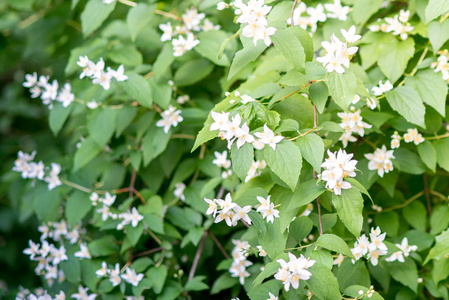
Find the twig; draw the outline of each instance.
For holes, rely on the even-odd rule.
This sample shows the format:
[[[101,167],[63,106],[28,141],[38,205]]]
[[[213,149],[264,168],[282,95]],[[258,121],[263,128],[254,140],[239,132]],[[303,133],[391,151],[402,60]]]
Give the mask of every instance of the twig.
[[[319,197],[317,197],[317,204],[319,220],[320,230],[320,235],[323,235],[323,227],[322,222],[321,209],[319,199]],[[313,105],[314,111],[314,128],[318,127],[317,126],[317,109],[315,104]],[[315,179],[317,178],[316,171],[317,170],[313,169],[313,178]]]
[[[174,134],[169,138],[174,139],[188,139],[195,140],[196,137],[194,135],[180,134]]]
[[[426,198],[427,210],[428,216],[432,215],[431,214],[431,201],[429,192],[427,176],[425,173],[423,174],[424,188]]]
[[[370,214],[382,213],[390,211],[401,208],[407,205],[413,201],[424,195],[425,191],[424,190],[416,194],[407,200],[403,203],[398,205],[386,208],[379,212],[375,211],[369,212],[367,213]]]
[[[295,0],[292,7],[291,12],[291,25],[293,28],[294,24],[294,11],[298,2],[298,0]]]
[[[154,240],[160,245],[162,245],[162,243],[158,237],[149,229],[147,229],[147,231]]]
[[[135,258],[148,255],[150,254],[164,250],[166,248],[161,247],[157,247],[146,251],[144,251],[135,255],[134,254],[134,259]],[[180,241],[174,241],[176,242],[172,242],[171,245],[175,245],[180,243]]]
[[[63,178],[60,178],[61,182],[69,186],[84,192],[88,193],[92,193],[92,190],[79,185],[69,181]]]
[[[188,281],[190,281],[194,278],[195,274],[201,255],[205,242],[208,233],[206,230],[203,235],[199,245],[196,253],[194,259],[191,270],[190,270],[188,278]]]
[[[214,234],[210,231],[208,231],[209,236],[210,236],[215,243],[216,245],[222,253],[226,259],[228,259],[230,258],[226,251],[225,250],[222,245],[218,240]]]
[[[447,137],[449,137],[449,131],[448,133],[441,135],[437,135],[433,137],[426,137],[423,139],[428,140],[432,140],[439,139]]]
[[[136,170],[133,170],[130,183],[129,192],[129,198],[131,198],[133,194],[134,190],[134,186],[136,177]]]
[[[133,7],[137,6],[137,3],[127,0],[118,0],[118,2],[119,2],[126,5]]]
[[[221,199],[223,196],[225,191],[225,187],[223,186],[222,185],[217,195],[217,199]]]
[[[430,190],[430,192],[431,194],[440,198],[445,201],[448,201],[449,199],[449,198],[438,192],[433,190]]]

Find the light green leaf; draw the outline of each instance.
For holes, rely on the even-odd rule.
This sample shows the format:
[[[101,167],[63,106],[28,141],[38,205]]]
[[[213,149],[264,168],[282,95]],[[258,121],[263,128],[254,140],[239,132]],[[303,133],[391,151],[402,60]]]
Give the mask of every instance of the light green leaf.
[[[52,109],[50,110],[49,115],[49,126],[52,131],[54,135],[57,135],[58,133],[62,128],[65,122],[69,116],[74,106],[73,104],[67,107],[62,107],[64,106],[60,103],[55,103]]]
[[[428,33],[429,39],[433,48],[433,52],[436,53],[441,47],[449,38],[449,20],[447,19],[441,23],[438,21],[434,21],[430,23],[427,27],[427,31]]]
[[[365,295],[367,293],[369,289],[367,287],[359,285],[353,285],[351,286],[350,286],[344,290],[344,294],[355,298],[360,297],[359,292],[361,289]],[[378,292],[374,292],[371,297],[367,298],[369,297],[366,296],[361,299],[384,300],[384,299]],[[400,298],[396,297],[397,300],[402,299],[404,298]],[[397,296],[399,293],[395,295]]]
[[[199,32],[198,37],[200,43],[196,46],[194,48],[195,51],[205,58],[209,59],[212,62],[217,65],[224,66],[229,66],[230,62],[227,55],[222,55],[220,59],[217,56],[219,52],[221,46],[223,42],[227,37],[226,33],[222,31],[212,30],[207,31]]]
[[[165,43],[162,48],[162,49],[157,57],[157,58],[153,65],[153,70],[154,76],[159,76],[164,74],[168,69],[175,58],[173,54],[173,47],[171,43]]]
[[[142,105],[149,108],[152,108],[152,93],[149,82],[142,76],[136,73],[127,73],[128,79],[121,83],[127,94],[134,100],[138,101]]]
[[[358,24],[363,24],[374,14],[381,8],[383,1],[384,0],[359,0],[354,2],[352,17]]]
[[[212,286],[210,293],[212,295],[218,294],[220,291],[228,289],[237,285],[239,282],[237,278],[231,276],[229,272],[226,272],[223,274],[215,280]]]
[[[435,173],[436,171],[437,157],[437,153],[435,148],[431,142],[427,141],[425,141],[425,142],[418,145],[417,148],[420,157],[424,164]]]
[[[432,259],[434,259],[438,260],[445,256],[446,256],[449,251],[449,230],[446,230],[435,238],[436,242],[434,246],[431,249],[423,264],[424,265]]]
[[[215,66],[208,61],[209,60],[203,59],[197,59],[193,60],[187,62],[180,67],[176,72],[174,76],[174,79],[176,86],[187,86],[197,82],[204,78],[211,73]]]
[[[323,248],[340,253],[351,258],[354,258],[353,255],[348,246],[344,240],[338,236],[333,234],[324,234],[320,236],[316,242],[316,245]]]
[[[388,268],[392,277],[397,281],[408,287],[416,293],[418,285],[418,273],[416,263],[410,258],[406,256],[404,264],[398,261],[390,262],[387,265]]]
[[[282,180],[294,191],[296,187],[301,172],[302,164],[302,159],[301,152],[297,146],[292,142],[287,140],[283,140],[277,144],[275,151],[270,147],[264,147],[264,156],[267,163],[271,170]]]
[[[148,270],[145,275],[149,279],[153,282],[153,289],[156,294],[160,294],[165,283],[165,281],[167,277],[167,267],[163,264],[158,267],[153,267]]]
[[[370,275],[367,269],[363,260],[359,260],[353,264],[350,259],[345,259],[338,268],[337,279],[339,284],[340,290],[344,290],[348,287],[353,285],[358,284],[365,286],[370,286]]]
[[[170,133],[165,133],[163,129],[155,126],[153,126],[147,133],[144,138],[142,144],[143,158],[144,162],[144,166],[146,166],[155,158],[159,155],[165,150],[170,139]]]
[[[330,269],[320,263],[316,262],[309,270],[312,274],[311,278],[305,282],[310,290],[314,295],[320,299],[341,299],[341,295],[339,290],[339,286],[337,280]]]
[[[89,114],[87,123],[87,127],[91,137],[92,137],[99,146],[104,147],[108,142],[111,137],[112,137],[116,127],[116,121],[118,110],[107,107],[108,108],[98,108]]]
[[[445,13],[449,10],[449,2],[446,0],[430,0],[425,10],[426,20],[428,22],[429,22],[436,18]]]
[[[114,1],[110,4],[106,4],[101,0],[89,0],[86,5],[81,15],[81,24],[83,35],[86,37],[102,25],[103,22],[105,21],[115,8],[116,2]]]
[[[231,149],[231,153],[232,167],[234,171],[241,180],[244,181],[247,174],[250,169],[254,159],[254,146],[250,143],[246,143],[238,150],[236,144],[233,145]]]
[[[310,100],[300,95],[296,94],[286,99],[285,100],[274,105],[273,110],[277,111],[281,115],[283,119],[291,119],[296,120],[301,128],[312,128],[314,123],[313,122],[313,106]]]
[[[394,84],[403,74],[407,66],[409,60],[413,57],[415,49],[415,44],[413,39],[409,38],[404,41],[398,41],[396,38],[392,39],[392,43],[383,47],[379,54],[378,65],[387,78]]]
[[[116,137],[119,137],[122,133],[132,122],[137,114],[138,108],[131,106],[125,106],[118,110],[116,121]]]
[[[433,236],[440,233],[444,230],[448,228],[449,222],[449,208],[447,205],[443,204],[444,205],[439,205],[432,208],[432,213],[430,217],[430,232]]]
[[[394,89],[385,93],[388,102],[392,108],[396,111],[408,121],[424,128],[425,128],[424,118],[425,112],[425,108],[419,95],[413,88],[406,86],[402,86]]]
[[[294,68],[300,71],[305,71],[305,55],[304,48],[301,43],[292,32],[293,28],[291,27],[287,29],[277,29],[274,35],[270,36],[276,49],[283,54],[286,59],[292,64]]]
[[[314,200],[322,194],[326,190],[322,184],[316,184],[316,180],[310,180],[300,184],[298,188],[291,198],[288,198],[283,201],[279,209],[281,218],[281,232],[284,232],[287,227],[298,212],[299,207],[306,205]]]
[[[138,51],[136,47],[132,45],[118,45],[113,47],[107,52],[109,59],[118,64],[123,64],[127,66],[138,66],[142,64],[143,60],[142,54]]]
[[[421,160],[418,155],[411,151],[404,148],[398,148],[400,149],[395,149],[394,153],[395,159],[393,159],[393,163],[395,167],[402,172],[417,175],[424,173],[426,170],[424,163]]]
[[[60,194],[57,190],[49,191],[47,185],[42,183],[36,186],[32,205],[37,216],[40,222],[54,222],[58,221],[59,209],[61,206],[62,198]]]
[[[262,283],[263,280],[273,275],[280,268],[280,264],[276,261],[279,259],[282,259],[286,261],[288,261],[288,254],[286,253],[282,253],[270,262],[265,265],[264,269],[256,278],[252,283],[254,287],[255,287]]]
[[[90,199],[88,194],[80,191],[75,191],[68,197],[64,211],[68,222],[72,227],[76,225],[80,220],[82,220],[91,209],[92,207],[92,203]]]
[[[347,111],[348,107],[352,102],[355,94],[356,88],[357,78],[352,71],[347,70],[342,74],[335,72],[331,72],[326,75],[326,81],[329,88],[330,93],[336,104],[340,106],[344,111]]]
[[[138,34],[150,21],[154,11],[156,9],[156,5],[150,5],[143,3],[138,3],[136,6],[131,8],[128,13],[126,19],[131,35],[132,40],[135,41]]]
[[[119,248],[118,247],[117,241],[114,236],[110,235],[106,235],[89,243],[87,245],[88,248],[90,253],[93,257],[98,256],[106,256],[111,255],[117,252]]]
[[[251,38],[240,37],[243,44],[243,49],[239,50],[235,55],[232,61],[230,69],[228,76],[228,81],[232,78],[241,70],[250,63],[256,60],[259,56],[267,47],[264,42],[259,42],[255,47]]]
[[[324,145],[323,141],[319,135],[311,133],[297,139],[296,144],[301,151],[302,156],[306,159],[306,161],[310,163],[317,173],[320,173],[321,165],[323,161],[324,151]]]
[[[274,259],[278,256],[284,252],[285,247],[288,235],[287,232],[281,233],[280,228],[280,220],[277,218],[275,218],[274,223],[268,222],[266,225],[266,234],[259,233],[259,242],[262,247],[266,252],[268,256],[272,259]],[[282,218],[281,214],[279,218]]]
[[[432,143],[435,148],[437,155],[437,162],[440,167],[449,172],[449,138],[443,138],[445,139],[440,139],[436,140]]]
[[[405,85],[408,86],[413,87],[415,91],[417,91],[422,100],[429,105],[439,112],[440,115],[445,116],[445,108],[446,100],[448,92],[448,86],[446,81],[442,79],[441,75],[432,70],[428,69],[420,71],[414,76],[408,76],[405,80]]]
[[[337,211],[339,217],[347,229],[353,234],[357,237],[359,237],[363,222],[363,217],[362,213],[363,209],[363,199],[359,190],[355,188],[349,188],[351,189],[342,190],[342,195],[338,196],[334,194],[332,196],[332,201]]]
[[[316,106],[319,113],[323,113],[329,94],[329,90],[327,84],[324,82],[317,82],[310,85],[309,90],[310,97],[313,102]]]
[[[188,281],[184,288],[189,291],[198,291],[205,290],[209,289],[209,286],[203,282],[206,278],[206,276],[197,276],[192,279],[193,280]]]
[[[82,142],[80,148],[77,149],[75,153],[74,160],[74,171],[76,171],[90,162],[93,158],[97,156],[103,148],[97,144],[93,137],[89,137],[84,141]]]
[[[424,232],[426,229],[427,219],[427,215],[425,205],[418,201],[414,201],[403,208],[403,212],[402,214],[405,219],[410,225],[411,226],[416,229]],[[388,231],[386,229],[382,227],[383,232],[384,231]]]

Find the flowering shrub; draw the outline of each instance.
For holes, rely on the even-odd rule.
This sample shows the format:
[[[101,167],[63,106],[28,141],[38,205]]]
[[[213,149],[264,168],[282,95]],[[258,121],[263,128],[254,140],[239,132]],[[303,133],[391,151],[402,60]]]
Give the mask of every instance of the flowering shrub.
[[[0,295],[16,299],[205,299],[217,296],[224,299],[448,299],[449,255],[449,131],[446,100],[448,95],[449,3],[443,0],[398,1],[366,0],[292,1],[244,0],[132,1],[128,0],[8,1],[0,6],[2,95],[2,148],[4,170],[0,219]]]

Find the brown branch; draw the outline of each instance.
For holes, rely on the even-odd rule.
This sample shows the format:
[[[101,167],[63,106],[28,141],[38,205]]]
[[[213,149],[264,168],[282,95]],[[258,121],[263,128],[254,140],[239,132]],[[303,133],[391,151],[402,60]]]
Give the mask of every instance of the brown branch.
[[[188,278],[188,281],[190,281],[194,278],[196,270],[198,266],[199,261],[205,242],[208,233],[206,230],[203,235],[199,245],[196,253],[194,259],[191,270],[190,270]]]
[[[293,28],[294,24],[294,11],[298,2],[298,0],[295,0],[292,7],[291,12],[291,24],[290,24]]]
[[[135,181],[136,177],[136,170],[133,170],[130,183],[129,192],[129,198],[131,198],[133,194],[134,190]]]
[[[423,177],[424,185],[425,197],[426,195],[427,212],[428,216],[432,215],[431,214],[431,201],[429,191],[427,175],[424,172]]]
[[[226,251],[225,250],[222,245],[218,240],[214,234],[210,231],[208,231],[209,236],[210,236],[215,243],[216,245],[222,253],[226,259],[228,259],[230,258]]]

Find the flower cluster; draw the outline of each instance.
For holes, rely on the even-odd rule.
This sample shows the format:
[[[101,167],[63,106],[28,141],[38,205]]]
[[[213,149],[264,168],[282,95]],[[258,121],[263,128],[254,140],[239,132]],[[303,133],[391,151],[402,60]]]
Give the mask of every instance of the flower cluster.
[[[367,106],[372,110],[373,110],[377,107],[377,103],[375,99],[373,98],[365,98],[367,99],[363,100],[367,102]],[[360,95],[356,94],[355,94],[353,99],[352,104],[354,104],[358,103],[361,99]],[[367,90],[366,88],[367,92],[369,92],[368,88]]]
[[[98,213],[101,213],[101,217],[104,222],[110,217],[114,220],[122,220],[117,226],[117,230],[121,230],[127,225],[131,224],[132,227],[137,227],[138,223],[143,220],[143,216],[139,214],[139,213],[135,207],[132,208],[131,212],[129,211],[117,214],[116,214],[111,211],[111,207],[114,203],[116,199],[116,195],[113,196],[108,193],[106,193],[104,198],[100,198],[98,194],[94,192],[91,194],[90,199],[92,201],[92,205],[95,206],[100,202],[103,203],[103,207],[97,210]]]
[[[333,153],[328,149],[327,154],[328,152],[329,157],[322,163],[321,167],[326,168],[319,177],[324,181],[326,181],[326,188],[331,190],[337,195],[341,195],[341,189],[349,189],[353,186],[348,182],[343,180],[344,178],[349,177],[355,177],[356,175],[355,171],[357,162],[356,160],[352,160],[353,154],[347,154],[346,151],[340,149],[339,151]]]
[[[27,178],[36,179],[44,181],[48,183],[48,189],[51,190],[58,186],[63,185],[59,178],[59,174],[61,170],[60,165],[55,163],[51,163],[51,168],[44,165],[42,161],[37,162],[37,163],[33,161],[37,151],[34,151],[30,154],[24,153],[21,151],[18,152],[18,157],[15,161],[12,170],[21,173],[22,178]]]
[[[393,86],[388,80],[384,83],[381,82],[383,81],[379,81],[379,86],[376,86],[372,88],[372,91],[375,96],[380,96],[386,92],[392,90],[393,88]]]
[[[224,168],[224,170],[222,173],[222,178],[228,178],[231,174],[232,176],[232,170],[230,169],[231,165],[231,162],[228,158],[227,160],[227,151],[224,151],[221,153],[217,151],[214,152],[215,158],[212,162],[215,165],[220,168]]]
[[[377,170],[379,177],[383,177],[384,173],[387,173],[393,170],[393,165],[391,160],[395,158],[393,154],[394,150],[388,150],[384,144],[381,149],[377,148],[376,149],[374,153],[365,154],[365,157],[369,160],[368,169],[371,170]]]
[[[162,118],[162,119],[156,122],[156,126],[159,127],[163,127],[164,132],[167,133],[170,129],[171,126],[176,127],[179,123],[183,121],[183,117],[180,115],[181,111],[182,110],[176,110],[175,106],[170,105],[168,109],[164,111],[160,114]]]
[[[406,40],[408,37],[408,32],[412,31],[415,28],[408,23],[410,15],[410,11],[400,10],[399,15],[396,15],[392,18],[387,17],[383,20],[387,23],[383,23],[369,26],[369,29],[372,31],[392,32],[393,35],[400,36],[401,40]]]
[[[338,125],[346,131],[342,135],[339,140],[343,142],[343,147],[346,148],[349,141],[354,143],[357,139],[351,134],[356,133],[363,137],[365,128],[370,128],[373,126],[363,122],[361,115],[361,109],[353,112],[348,113],[342,112],[337,114],[343,121]]]
[[[403,139],[407,143],[414,142],[415,145],[419,145],[425,141],[423,137],[418,131],[415,127],[414,129],[409,128],[408,130],[407,128],[407,133],[404,134],[403,138],[399,135],[397,131],[395,131],[393,135],[390,137],[392,138],[391,145],[391,149],[395,149],[400,147],[400,140]]]
[[[419,248],[415,245],[408,245],[408,240],[405,236],[403,239],[400,244],[395,244],[400,250],[398,251],[393,253],[392,255],[385,259],[385,261],[390,262],[396,261],[396,260],[400,262],[405,262],[404,256],[408,257],[412,251],[415,251]]]
[[[25,81],[22,85],[30,89],[31,97],[36,98],[40,96],[43,104],[48,106],[49,109],[52,109],[53,105],[53,101],[57,101],[61,103],[64,107],[68,107],[75,99],[75,95],[71,91],[71,87],[70,83],[65,83],[63,87],[58,92],[59,84],[57,80],[53,80],[52,84],[49,81],[49,76],[38,76],[36,72],[32,74],[25,74]]]
[[[253,178],[254,178],[261,175],[261,170],[265,169],[267,165],[265,161],[266,160],[259,161],[258,159],[257,161],[253,161],[251,166],[247,173],[247,176],[246,176],[244,181],[247,182]]]
[[[258,40],[262,40],[266,45],[266,46],[270,46],[272,42],[270,36],[274,34],[277,28],[273,27],[268,27],[266,16],[270,11],[272,7],[270,6],[264,5],[264,0],[249,0],[247,4],[245,4],[240,0],[234,0],[231,4],[235,9],[235,14],[239,16],[235,22],[242,24],[247,24],[242,30],[242,35],[249,38],[253,38],[254,45],[257,45]],[[221,6],[217,6],[217,8],[223,8],[223,3]]]
[[[440,51],[436,53],[440,55],[437,59],[437,61],[431,64],[431,68],[432,68],[436,69],[433,71],[437,72],[441,72],[443,80],[445,80],[449,82],[449,65],[448,60],[449,62],[449,56],[448,51],[447,49]]]
[[[102,262],[101,268],[95,272],[97,277],[109,277],[109,280],[112,284],[112,286],[116,286],[121,283],[122,279],[133,286],[137,287],[139,283],[143,278],[144,274],[140,273],[136,274],[135,270],[133,270],[127,267],[124,273],[120,270],[120,266],[117,262],[113,269],[109,269],[106,262]]]
[[[175,197],[179,198],[181,201],[185,201],[185,198],[184,191],[186,187],[186,185],[182,182],[178,182],[180,183],[175,184],[175,189],[173,193]]]
[[[80,235],[84,230],[80,228],[80,225],[76,225],[72,230],[64,219],[59,222],[55,222],[41,225],[38,227],[38,231],[41,232],[40,243],[35,243],[31,240],[29,240],[29,248],[24,249],[23,253],[30,256],[30,260],[39,262],[34,272],[38,275],[43,275],[50,287],[53,283],[57,278],[61,283],[65,280],[65,276],[62,270],[58,270],[58,264],[62,261],[68,260],[63,242],[64,240],[68,240],[72,244],[78,243]],[[60,244],[59,248],[55,243],[48,242],[49,237]]]
[[[257,196],[257,200],[258,200],[260,204],[257,208],[257,212],[260,212],[264,220],[266,218],[268,223],[269,222],[274,223],[274,217],[279,218],[279,212],[278,210],[274,208],[274,204],[270,200],[271,196],[269,194],[266,199],[260,196]]]
[[[231,277],[239,277],[239,281],[243,286],[245,278],[250,276],[250,273],[245,269],[253,264],[251,261],[247,260],[248,252],[251,247],[247,241],[236,240],[232,240],[232,242],[235,246],[232,251],[231,256],[232,254],[233,261],[231,266],[228,271],[231,273]]]
[[[199,13],[195,7],[190,8],[181,16],[182,24],[174,27],[170,22],[164,24],[160,24],[159,27],[163,32],[161,39],[162,42],[167,41],[172,41],[174,56],[178,57],[183,55],[186,52],[194,48],[200,41],[195,37],[194,32],[213,30],[219,30],[221,26],[214,24],[205,18],[205,13]],[[204,23],[201,25],[201,20]],[[172,37],[177,36],[177,39]]]
[[[316,31],[318,22],[325,22],[327,18],[331,18],[338,19],[344,21],[347,19],[347,15],[350,9],[348,6],[342,6],[340,0],[334,0],[333,4],[329,3],[324,5],[319,4],[315,7],[307,7],[304,2],[300,2],[297,7],[294,11],[293,18],[293,25],[298,25],[306,31],[309,27],[312,33]],[[288,17],[287,24],[292,25],[291,18]],[[327,14],[325,13],[325,9],[327,10]],[[304,15],[305,12],[308,15]]]
[[[105,90],[109,90],[112,79],[114,78],[118,81],[124,81],[129,78],[124,74],[124,68],[121,64],[116,71],[108,67],[106,72],[104,71],[105,65],[102,57],[96,64],[92,61],[86,56],[80,56],[77,65],[82,68],[82,72],[80,75],[80,79],[87,77],[91,78],[93,84],[98,84],[102,86]]]
[[[49,294],[47,290],[45,290],[42,288],[37,288],[32,294],[28,289],[24,289],[24,288],[20,286],[19,288],[20,290],[15,299],[18,300],[65,300],[66,298],[64,291],[61,291],[57,294],[56,294],[54,298]]]
[[[255,149],[259,150],[263,149],[268,144],[274,151],[276,148],[276,144],[280,142],[284,137],[277,135],[265,124],[263,132],[256,132],[254,135],[259,138],[256,140],[254,136],[249,133],[250,130],[246,122],[241,125],[242,120],[239,113],[232,117],[230,122],[229,117],[230,113],[224,113],[226,112],[218,113],[211,110],[211,116],[214,121],[210,126],[210,131],[220,130],[218,135],[223,140],[228,140],[228,149],[230,149],[235,141],[238,149],[239,149],[246,143],[252,143]]]
[[[337,38],[334,33],[331,37],[331,42],[323,41],[321,44],[326,51],[326,54],[322,57],[318,57],[316,61],[321,62],[328,72],[332,72],[334,71],[341,74],[345,72],[345,70],[343,67],[349,68],[350,60],[351,56],[355,54],[358,50],[358,47],[347,47],[348,44],[356,42],[361,36],[355,34],[356,29],[354,25],[347,31],[341,28],[342,34],[346,40],[346,43],[344,43]]]
[[[367,257],[375,267],[378,263],[379,256],[386,255],[388,250],[386,246],[383,242],[387,233],[382,233],[379,227],[375,228],[377,229],[371,228],[370,236],[371,242],[369,241],[368,237],[364,234],[358,238],[357,237],[357,242],[354,243],[354,248],[350,249],[356,260],[358,260],[365,255],[367,255]]]
[[[289,291],[291,285],[294,289],[298,289],[300,280],[309,280],[313,274],[307,269],[313,266],[316,261],[308,259],[301,254],[299,258],[292,254],[293,253],[288,253],[289,257],[289,263],[282,259],[278,259],[277,261],[281,266],[275,274],[274,278],[281,281],[283,283],[285,291]]]

